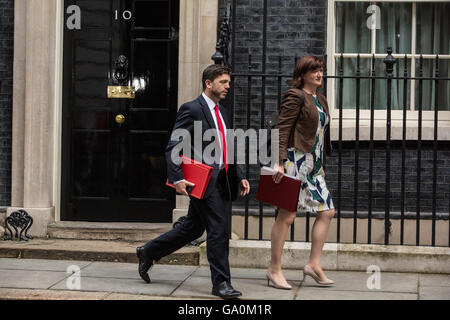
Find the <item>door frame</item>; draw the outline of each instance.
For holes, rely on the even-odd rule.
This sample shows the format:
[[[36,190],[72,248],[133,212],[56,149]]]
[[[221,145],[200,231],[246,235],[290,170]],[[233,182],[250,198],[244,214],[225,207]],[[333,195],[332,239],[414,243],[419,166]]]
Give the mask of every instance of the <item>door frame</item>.
[[[48,222],[61,221],[61,160],[63,57],[63,35],[67,17],[62,1],[42,0],[38,2],[24,0],[14,0],[14,48],[13,106],[12,169],[11,205],[8,209],[8,213],[17,208],[27,210],[35,218],[30,234],[46,236]],[[218,0],[180,0],[180,22],[179,45],[178,106],[197,97],[201,91],[201,73],[206,66],[213,63],[210,57],[214,54],[217,40]],[[41,149],[36,149],[36,145],[41,145],[41,137],[30,130],[36,118],[45,120],[45,130],[50,142]],[[47,83],[46,98],[38,101],[32,101],[35,95],[31,88],[40,83]],[[188,200],[178,196],[175,210],[187,210]],[[35,173],[31,170],[38,170],[45,173],[39,176],[42,181],[36,184]],[[42,69],[52,70],[54,74],[41,72]],[[46,41],[41,42],[36,41],[37,37]],[[38,107],[41,113],[33,113]],[[42,156],[43,152],[48,153],[43,160]],[[40,57],[39,63],[35,62],[36,57]],[[45,193],[45,197],[38,197],[41,193]],[[29,169],[31,163],[34,169]]]
[[[61,220],[69,221],[124,222],[167,223],[172,221],[172,213],[175,206],[175,192],[164,186],[166,179],[164,153],[165,143],[174,124],[177,109],[178,79],[178,22],[179,0],[160,0],[162,5],[157,11],[156,15],[164,17],[161,25],[167,33],[164,37],[155,36],[154,30],[163,29],[145,25],[147,15],[155,14],[152,0],[106,0],[105,13],[91,11],[92,27],[81,20],[81,30],[64,30],[63,86],[61,164]],[[135,99],[110,99],[106,97],[106,85],[130,85],[137,78],[153,70],[159,74],[155,80],[147,79],[154,85],[166,93],[142,100],[142,96],[137,90]],[[85,180],[78,175],[83,167],[78,167],[77,162],[85,163],[84,157],[79,158],[78,150],[84,155],[90,154],[83,142],[91,140],[85,134],[98,136],[102,150],[100,154],[92,154],[93,160],[103,168],[95,166],[88,171],[101,172],[101,178],[89,177]],[[81,105],[77,98],[77,88],[85,86],[82,80],[95,75],[95,91],[89,93],[95,95],[95,103],[84,99]],[[83,48],[96,48],[101,56],[101,69],[92,73],[90,66],[83,72],[83,59],[86,63],[91,60],[89,55],[81,56]],[[128,60],[128,74],[123,84],[113,76],[118,55],[125,55]],[[86,127],[75,124],[84,111],[88,111],[85,120],[96,119],[96,113],[100,114],[108,119],[105,127]],[[139,125],[137,120],[141,115],[149,117],[160,116],[159,122],[162,126],[157,128],[148,121]],[[119,10],[130,10],[135,20],[115,19],[113,14]],[[146,188],[155,189],[151,192],[133,188],[134,184],[139,184],[141,174],[145,176]],[[117,125],[113,120],[115,115],[122,113],[129,119],[123,127]],[[99,191],[92,194],[83,188],[91,184],[100,186]],[[140,154],[148,153],[149,160],[144,162],[136,153],[137,149]],[[79,2],[72,0],[63,0],[67,8]],[[86,2],[81,12],[94,9]],[[75,186],[80,183],[80,194],[75,190]],[[112,170],[121,166],[120,174]],[[150,166],[150,158],[158,162]],[[150,150],[143,146],[149,142]],[[95,22],[101,19],[97,29]],[[104,5],[103,0],[94,2]],[[144,169],[147,162],[150,170]],[[140,34],[141,29],[148,32]]]

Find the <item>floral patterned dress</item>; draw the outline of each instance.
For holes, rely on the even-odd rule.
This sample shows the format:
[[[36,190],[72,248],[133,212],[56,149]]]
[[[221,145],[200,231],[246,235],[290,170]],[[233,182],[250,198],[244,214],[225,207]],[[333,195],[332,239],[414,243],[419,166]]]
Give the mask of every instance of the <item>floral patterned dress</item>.
[[[323,160],[324,132],[329,128],[329,118],[318,100],[317,96],[313,95],[314,100],[319,114],[319,121],[316,136],[315,143],[310,153],[305,153],[298,149],[291,147],[287,149],[287,157],[288,159],[285,163],[285,173],[296,177],[302,181],[301,191],[299,195],[298,208],[298,212],[319,212],[333,209],[334,206],[323,175],[323,168],[322,164]]]

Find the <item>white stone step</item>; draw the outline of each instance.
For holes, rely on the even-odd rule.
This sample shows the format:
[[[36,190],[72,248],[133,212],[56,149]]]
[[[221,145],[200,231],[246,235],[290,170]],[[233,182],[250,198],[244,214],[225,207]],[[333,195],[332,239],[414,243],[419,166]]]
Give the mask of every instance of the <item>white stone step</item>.
[[[90,240],[118,240],[144,242],[151,240],[172,229],[172,223],[139,223],[95,222],[78,222],[60,221],[48,225],[47,239],[67,239]]]

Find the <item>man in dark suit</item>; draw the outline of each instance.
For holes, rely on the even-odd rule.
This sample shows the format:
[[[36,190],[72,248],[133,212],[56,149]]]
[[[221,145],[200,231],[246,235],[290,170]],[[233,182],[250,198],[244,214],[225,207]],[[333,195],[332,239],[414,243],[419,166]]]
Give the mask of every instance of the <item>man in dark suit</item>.
[[[247,195],[251,189],[249,183],[244,177],[240,168],[228,160],[226,133],[227,128],[231,129],[228,111],[219,105],[219,101],[225,99],[230,87],[230,69],[219,65],[211,65],[205,69],[202,79],[204,92],[196,100],[183,104],[179,110],[174,129],[186,133],[182,139],[172,137],[166,148],[166,158],[168,170],[168,181],[175,184],[177,193],[188,196],[187,188],[195,186],[191,183],[184,180],[180,162],[174,160],[179,158],[181,152],[177,151],[184,139],[190,139],[190,158],[199,159],[204,163],[213,167],[214,169],[203,199],[190,197],[190,202],[187,217],[179,226],[149,242],[145,246],[137,248],[137,253],[139,260],[139,273],[143,280],[150,284],[148,273],[153,263],[200,237],[207,230],[207,256],[210,266],[213,289],[212,294],[225,299],[237,298],[243,294],[231,286],[230,268],[228,259],[229,253],[229,238],[230,230],[229,209],[232,201],[236,200],[239,189],[241,197]],[[212,142],[206,141],[194,142],[194,128],[201,129],[202,138],[206,130],[211,130],[215,133],[216,153],[212,152],[210,157],[204,154],[205,148]]]

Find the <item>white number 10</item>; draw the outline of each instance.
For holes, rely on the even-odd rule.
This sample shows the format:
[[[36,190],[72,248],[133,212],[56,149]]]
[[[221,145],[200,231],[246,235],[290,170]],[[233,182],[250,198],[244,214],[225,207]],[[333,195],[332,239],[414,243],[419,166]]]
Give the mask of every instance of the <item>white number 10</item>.
[[[131,11],[127,10],[124,10],[122,14],[122,18],[125,20],[129,20],[132,18],[132,14]],[[118,20],[119,16],[118,18],[119,13],[118,10],[115,10],[115,20]]]

